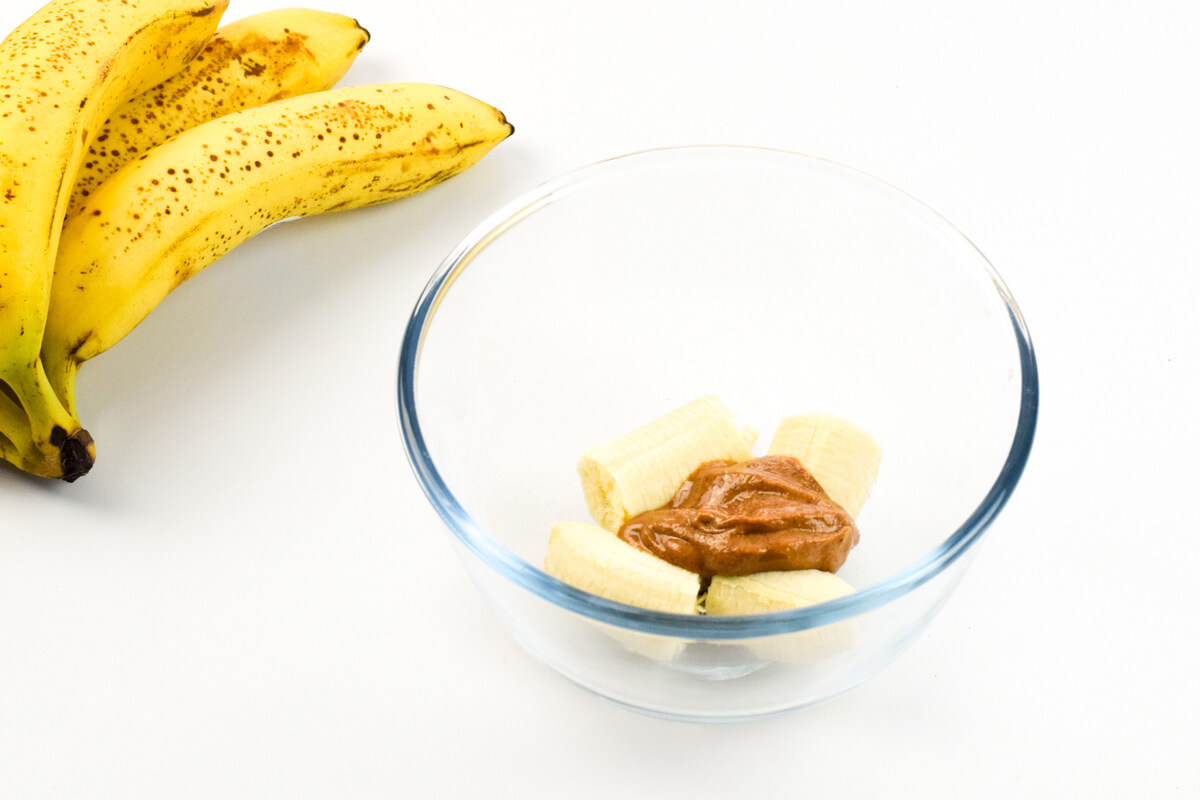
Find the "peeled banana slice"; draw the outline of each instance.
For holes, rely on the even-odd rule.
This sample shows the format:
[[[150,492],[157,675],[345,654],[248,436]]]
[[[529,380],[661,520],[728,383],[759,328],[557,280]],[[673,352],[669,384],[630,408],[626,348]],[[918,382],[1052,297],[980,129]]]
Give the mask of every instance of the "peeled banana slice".
[[[624,542],[613,533],[590,523],[562,522],[553,527],[544,566],[546,572],[575,587],[615,601],[650,609],[685,614],[696,614],[700,585],[699,576],[663,561]],[[597,624],[598,629],[633,653],[659,661],[670,661],[684,649],[687,641]]]
[[[829,414],[806,414],[787,418],[781,422],[768,448],[768,454],[794,456],[813,475],[829,497],[854,517],[858,516],[876,479],[882,455],[881,447],[870,435],[842,418]]]
[[[612,532],[618,531],[624,522],[637,514],[663,506],[673,497],[690,473],[704,462],[720,459],[740,462],[752,458],[751,449],[757,434],[736,424],[729,410],[713,396],[704,396],[606,444],[586,450],[578,465],[588,510],[597,523]]]
[[[784,610],[817,604],[853,593],[853,587],[837,575],[820,570],[806,570],[767,572],[741,576],[714,576],[707,591],[706,610],[708,614],[721,615],[750,614]]]
[[[685,614],[696,613],[700,582],[698,575],[663,561],[622,541],[611,532],[590,523],[562,522],[553,527],[544,564],[545,571],[564,582],[583,590],[619,602],[648,609]]]
[[[850,594],[854,591],[853,587],[837,575],[819,570],[794,571],[761,573],[739,577],[714,576],[708,590],[706,604],[707,613],[715,615],[753,614],[784,610],[813,605]],[[849,619],[819,627],[787,634],[748,640],[744,644],[758,657],[764,660],[794,664],[808,664],[820,662],[849,649],[854,640],[855,620]]]

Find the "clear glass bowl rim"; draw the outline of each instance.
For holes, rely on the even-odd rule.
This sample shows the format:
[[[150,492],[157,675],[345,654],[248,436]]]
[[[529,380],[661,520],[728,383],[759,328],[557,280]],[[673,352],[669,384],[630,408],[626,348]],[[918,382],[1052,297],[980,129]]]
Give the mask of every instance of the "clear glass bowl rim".
[[[1011,496],[1027,462],[1035,433],[1038,404],[1038,374],[1032,341],[1021,312],[1003,280],[979,248],[945,218],[908,193],[865,172],[823,158],[784,149],[744,145],[696,144],[654,148],[628,153],[588,164],[540,184],[497,209],[466,236],[436,270],[416,303],[404,333],[398,368],[398,418],[405,450],[420,487],[445,524],[465,548],[505,579],[560,607],[603,623],[641,632],[694,639],[737,640],[784,634],[818,627],[871,611],[920,587],[944,571],[978,541]],[[639,159],[669,157],[675,152],[746,150],[800,158],[854,174],[897,196],[926,219],[953,232],[974,250],[1008,310],[1016,342],[1021,372],[1021,399],[1017,423],[1009,453],[990,490],[965,522],[930,552],[888,578],[846,596],[820,604],[792,610],[744,616],[683,615],[628,606],[577,589],[532,566],[499,542],[463,508],[442,478],[426,446],[415,406],[415,381],[424,336],[444,294],[471,261],[495,237],[575,185],[597,174]]]

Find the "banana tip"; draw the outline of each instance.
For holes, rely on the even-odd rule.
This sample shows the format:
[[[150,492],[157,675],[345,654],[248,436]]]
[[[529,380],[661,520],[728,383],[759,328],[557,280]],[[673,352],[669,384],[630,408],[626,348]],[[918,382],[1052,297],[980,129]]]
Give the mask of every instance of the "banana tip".
[[[354,23],[364,36],[364,39],[359,44],[357,48],[358,50],[362,50],[371,39],[370,31],[356,18],[352,18]]]
[[[95,442],[86,430],[80,429],[73,434],[62,444],[61,449],[62,481],[73,482],[89,472],[95,461]]]

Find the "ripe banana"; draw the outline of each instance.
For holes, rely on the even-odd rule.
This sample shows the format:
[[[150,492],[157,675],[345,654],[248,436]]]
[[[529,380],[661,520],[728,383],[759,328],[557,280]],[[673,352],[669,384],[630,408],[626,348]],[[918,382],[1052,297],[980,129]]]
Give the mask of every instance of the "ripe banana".
[[[0,86],[4,93],[0,127],[0,379],[26,413],[32,450],[19,460],[49,477],[75,478],[89,470],[94,456],[90,438],[50,388],[39,355],[61,222],[76,174],[99,123],[124,101],[162,81],[192,59],[214,32],[228,0],[146,0],[107,4],[98,0],[53,0],[20,25],[0,45]],[[13,454],[11,446],[3,451],[6,458]]]
[[[166,81],[126,102],[102,125],[77,176],[67,215],[75,215],[95,188],[122,165],[189,128],[234,111],[293,96],[330,89],[337,83],[369,40],[369,34],[354,19],[338,14],[299,8],[291,8],[262,12],[222,26],[195,59]]]
[[[753,431],[738,427],[728,409],[714,396],[704,396],[670,412],[656,420],[612,441],[586,450],[577,466],[589,512],[595,521],[615,533],[626,520],[642,512],[661,507],[671,499],[691,472],[703,462],[720,459],[746,461],[752,457],[751,448],[756,437]]]
[[[789,455],[799,460],[821,485],[828,496],[854,517],[858,517],[877,476],[882,454],[879,444],[868,434],[847,421],[830,414],[807,414],[786,418],[778,427],[768,448],[768,453],[774,455]]]
[[[78,365],[106,350],[132,330],[169,292],[253,234],[282,219],[379,203],[422,191],[470,167],[513,131],[499,110],[461,93],[437,85],[402,83],[337,89],[283,100],[232,113],[190,129],[122,167],[95,190],[65,228],[58,256],[42,354],[51,382],[68,409],[76,408],[74,386]]]

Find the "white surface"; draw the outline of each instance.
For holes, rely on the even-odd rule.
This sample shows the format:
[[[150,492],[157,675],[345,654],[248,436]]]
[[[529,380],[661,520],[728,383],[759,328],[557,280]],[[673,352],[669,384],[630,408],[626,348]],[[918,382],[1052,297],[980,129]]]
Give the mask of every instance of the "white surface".
[[[1200,388],[1196,219],[1200,8],[1194,2],[821,4],[608,2],[583,10],[552,2],[346,5],[375,36],[345,83],[417,79],[451,85],[503,108],[518,132],[467,174],[410,201],[277,227],[245,245],[175,295],[122,345],[84,368],[80,410],[101,448],[94,472],[74,485],[44,483],[0,469],[0,798],[609,797],[711,797],[776,790],[816,797],[1197,796],[1195,642],[1200,633],[1200,545],[1189,503],[1200,437],[1191,402]],[[582,692],[531,660],[491,620],[421,496],[402,454],[393,404],[396,352],[411,304],[444,254],[492,208],[554,174],[610,154],[683,142],[747,142],[805,151],[858,167],[907,189],[954,221],[992,259],[1024,308],[1037,348],[1043,389],[1038,438],[1022,485],[987,537],[963,585],[923,638],[878,679],[817,710],[745,725],[705,727],[642,718]],[[8,31],[38,5],[24,0],[0,8],[0,27]],[[227,21],[270,5],[234,0]]]

